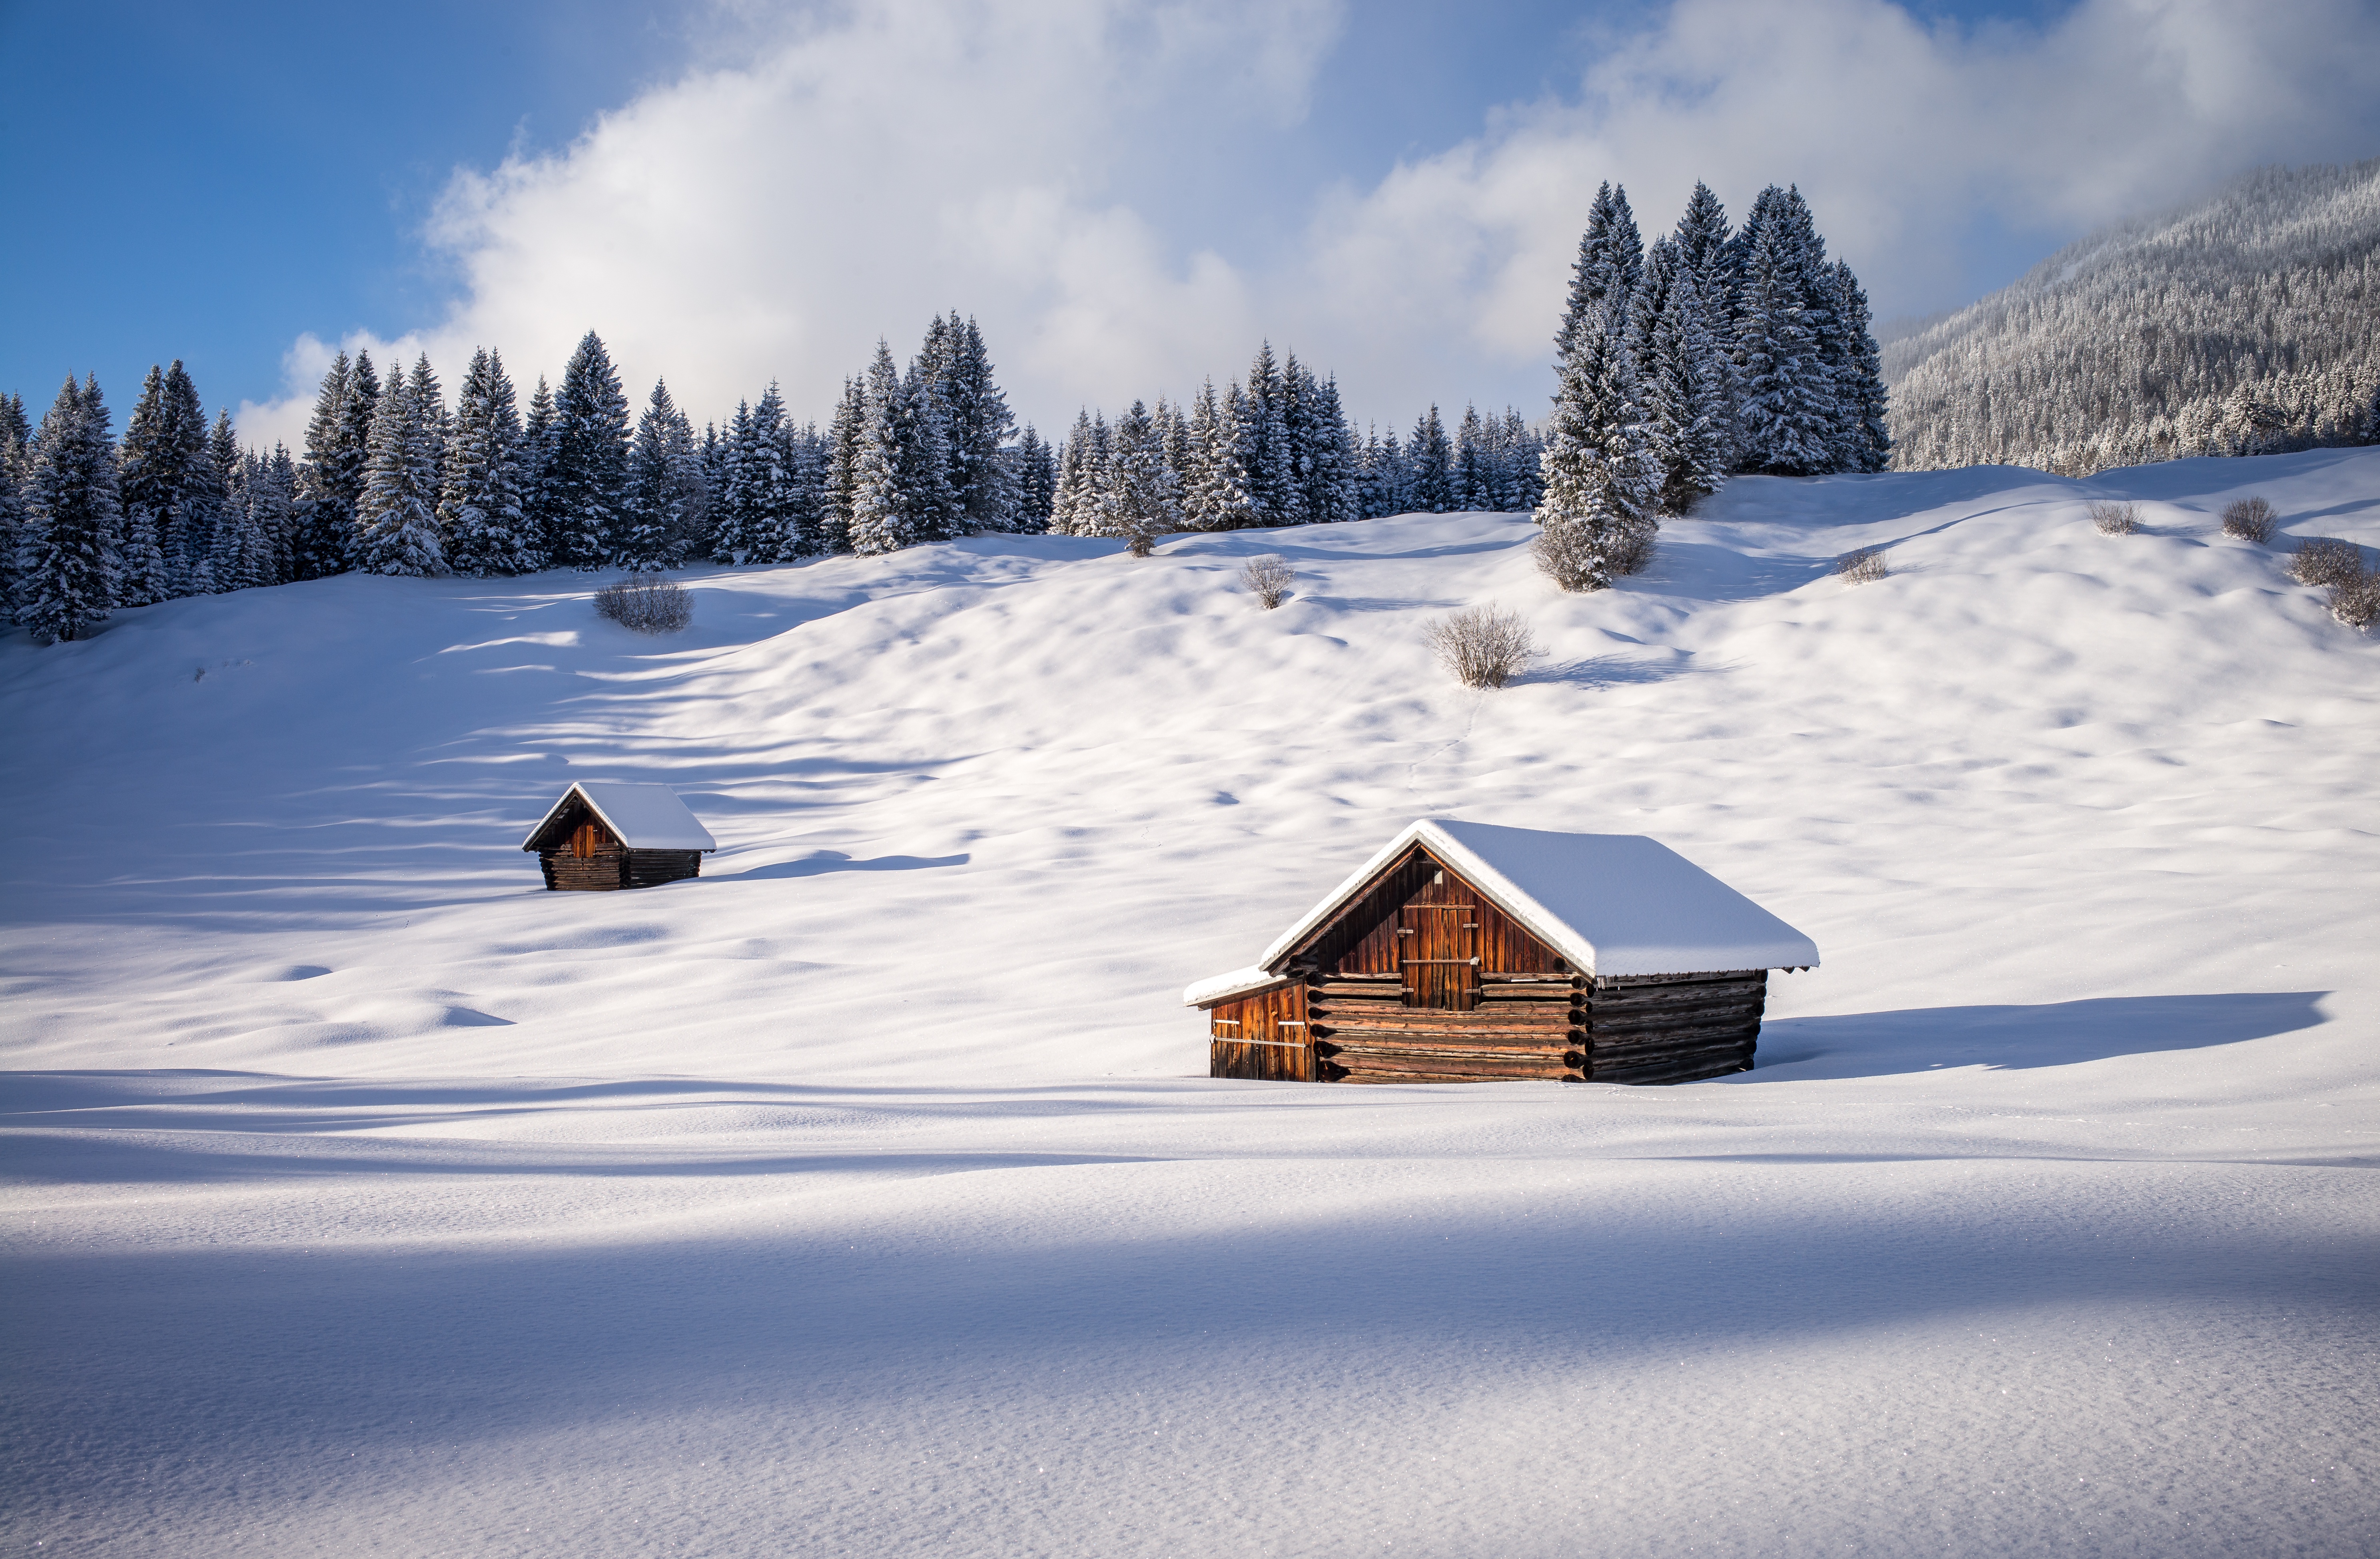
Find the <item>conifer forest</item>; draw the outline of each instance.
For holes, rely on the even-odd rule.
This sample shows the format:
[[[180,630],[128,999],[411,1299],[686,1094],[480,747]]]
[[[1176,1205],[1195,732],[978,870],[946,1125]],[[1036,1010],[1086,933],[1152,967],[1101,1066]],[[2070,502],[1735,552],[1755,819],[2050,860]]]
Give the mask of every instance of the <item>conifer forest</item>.
[[[244,448],[225,410],[211,419],[183,363],[151,370],[118,434],[96,379],[67,380],[36,424],[21,394],[0,395],[0,586],[11,615],[43,642],[78,638],[116,608],[355,571],[407,576],[771,563],[1006,531],[1125,537],[1322,523],[1409,512],[1534,511],[1546,530],[1540,561],[1564,589],[1600,589],[1643,556],[1651,531],[1741,472],[1799,476],[2017,460],[2070,473],[2188,454],[2250,454],[2367,440],[2380,424],[2380,350],[2374,338],[2380,163],[2256,175],[2191,212],[2128,225],[2059,253],[2008,291],[1877,346],[1866,296],[1797,189],[1768,187],[1738,226],[1700,183],[1672,230],[1645,244],[1624,189],[1605,184],[1592,204],[1556,333],[1550,413],[1426,408],[1408,430],[1352,427],[1334,375],[1263,344],[1245,374],[1176,403],[1159,394],[1114,412],[1086,406],[1060,441],[1016,424],[979,325],[956,312],[937,316],[905,368],[884,342],[820,420],[791,409],[776,384],[699,430],[662,381],[636,407],[599,333],[590,329],[553,383],[540,375],[525,397],[496,347],[479,348],[450,396],[425,355],[409,366],[339,352],[323,379],[302,450]]]

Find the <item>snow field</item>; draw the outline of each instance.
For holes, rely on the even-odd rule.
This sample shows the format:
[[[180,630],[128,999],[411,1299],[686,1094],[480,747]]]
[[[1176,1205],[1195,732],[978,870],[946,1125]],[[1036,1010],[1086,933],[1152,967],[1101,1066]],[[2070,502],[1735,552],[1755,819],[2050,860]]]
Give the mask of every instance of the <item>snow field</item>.
[[[1534,576],[1522,518],[1460,515],[1169,541],[1140,563],[1109,542],[994,537],[873,559],[693,574],[695,627],[647,640],[593,618],[586,576],[475,582],[342,579],[129,612],[87,644],[0,647],[0,797],[13,825],[0,908],[8,1337],[0,1533],[95,1553],[2362,1553],[2374,1546],[2374,810],[2380,646],[2337,626],[2269,551],[2218,535],[2223,503],[2262,492],[2291,531],[2380,542],[2380,451],[2329,451],[2055,479],[2011,469],[1735,483],[1620,591],[1562,598]],[[1355,1090],[1210,1082],[1183,984],[1243,962],[1402,824],[1429,816],[1657,836],[1817,939],[1823,968],[1775,978],[1758,1070],[1713,1085]],[[700,881],[628,895],[545,895],[518,839],[571,777],[671,783],[722,843]],[[1475,695],[1428,664],[1423,624],[1488,600],[1522,608],[1549,652],[1518,687]],[[1295,598],[1265,614],[1229,581],[1266,551],[1300,570]],[[2142,502],[2142,535],[2099,537],[2084,510],[2104,496]],[[1892,577],[1848,586],[1833,557],[1889,543]]]

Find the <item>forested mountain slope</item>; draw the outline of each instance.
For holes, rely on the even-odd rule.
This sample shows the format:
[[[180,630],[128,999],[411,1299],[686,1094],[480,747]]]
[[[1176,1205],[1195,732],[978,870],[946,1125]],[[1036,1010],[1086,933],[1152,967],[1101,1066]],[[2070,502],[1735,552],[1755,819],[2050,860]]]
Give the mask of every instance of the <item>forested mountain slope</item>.
[[[2192,207],[2119,225],[2059,251],[2009,288],[1884,346],[1883,361],[1891,394],[1895,466],[1912,469],[2009,462],[2070,474],[2189,456],[2264,454],[2367,442],[2380,432],[2380,158],[2348,165],[2259,170]]]

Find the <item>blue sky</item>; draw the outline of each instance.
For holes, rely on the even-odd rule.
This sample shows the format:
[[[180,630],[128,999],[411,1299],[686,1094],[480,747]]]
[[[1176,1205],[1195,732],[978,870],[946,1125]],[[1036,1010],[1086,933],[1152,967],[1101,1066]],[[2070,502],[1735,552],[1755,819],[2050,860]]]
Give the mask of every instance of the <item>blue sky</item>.
[[[1021,410],[1043,421],[1236,371],[1260,333],[1340,370],[1358,416],[1408,417],[1419,399],[1517,401],[1534,414],[1565,252],[1599,177],[1629,181],[1648,233],[1667,224],[1697,173],[1739,212],[1761,181],[1800,181],[1885,314],[1952,307],[2006,281],[2088,225],[2192,191],[2253,162],[2372,155],[2380,117],[2350,90],[2379,33],[2371,6],[2311,0],[2266,11],[2248,69],[2219,6],[2176,0],[1999,6],[1812,0],[1779,32],[1748,0],[1620,6],[1168,5],[1160,0],[895,0],[807,9],[617,1],[491,7],[429,0],[402,7],[0,1],[0,126],[14,165],[0,274],[14,303],[0,339],[0,384],[43,406],[65,372],[96,371],[120,410],[151,361],[185,358],[210,403],[238,406],[251,435],[287,432],[331,343],[428,350],[451,382],[478,340],[505,348],[524,380],[555,368],[580,329],[602,330],[638,392],[665,371],[700,418],[782,376],[795,408],[816,415],[881,333],[905,354],[929,314],[953,305],[981,314]],[[2058,120],[2082,84],[2130,72],[2108,119]],[[1845,105],[1935,78],[1866,123]],[[2144,53],[2121,41],[2148,14],[2163,32]],[[621,111],[605,145],[575,144],[608,111]]]

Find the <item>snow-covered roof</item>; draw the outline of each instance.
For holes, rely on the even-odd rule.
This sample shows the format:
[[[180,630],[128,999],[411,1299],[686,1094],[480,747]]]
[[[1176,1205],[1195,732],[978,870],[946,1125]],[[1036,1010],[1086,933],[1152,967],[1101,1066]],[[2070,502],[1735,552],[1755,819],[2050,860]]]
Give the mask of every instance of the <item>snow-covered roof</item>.
[[[608,781],[575,781],[522,844],[523,850],[538,849],[540,838],[576,796],[583,799],[626,848],[716,851],[716,842],[672,788],[662,784]]]
[[[1195,982],[1184,990],[1184,1000],[1185,1005],[1205,1006],[1286,983],[1287,978],[1260,966],[1253,966]]]
[[[1249,969],[1201,981],[1184,992],[1184,1005],[1208,1005],[1255,988],[1254,976],[1272,978],[1297,945],[1339,912],[1403,853],[1418,843],[1579,970],[1602,977],[1817,966],[1820,955],[1811,939],[1655,839],[1640,835],[1558,833],[1442,819],[1423,819],[1409,825],[1277,939]]]

